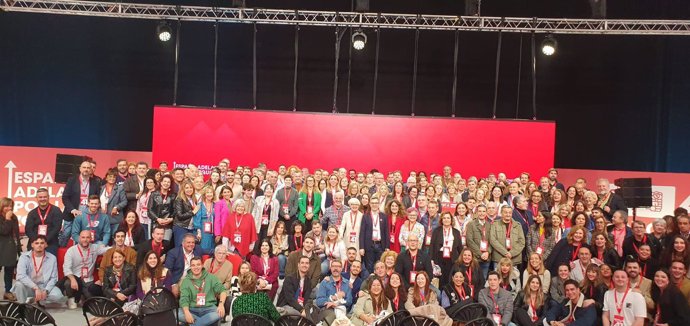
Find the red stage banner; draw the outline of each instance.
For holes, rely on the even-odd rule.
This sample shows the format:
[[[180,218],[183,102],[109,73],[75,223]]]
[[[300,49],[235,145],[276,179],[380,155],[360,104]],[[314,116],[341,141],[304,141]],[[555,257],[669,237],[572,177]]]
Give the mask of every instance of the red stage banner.
[[[678,207],[683,207],[690,210],[690,174],[680,173],[669,173],[647,172],[623,171],[593,170],[563,169],[559,168],[559,179],[566,187],[575,183],[576,179],[582,177],[587,181],[587,187],[590,189],[596,189],[596,183],[598,178],[605,178],[609,180],[613,188],[614,179],[623,178],[652,178],[652,196],[653,206],[648,208],[637,208],[637,216],[643,218],[648,221],[662,217],[666,215],[673,215],[673,210]]]
[[[449,165],[466,178],[472,175],[485,176],[489,173],[505,172],[510,179],[525,171],[541,177],[553,165],[555,142],[555,122],[385,116],[374,115],[288,112],[161,107],[154,107],[153,156],[154,164],[164,160],[172,167],[194,164],[206,173],[222,159],[228,157],[233,168],[239,165],[255,166],[261,162],[276,170],[280,164],[288,166],[294,164],[300,167],[330,169],[342,167],[365,171],[375,168],[383,172],[401,170],[405,176],[411,170],[422,170],[428,172],[441,172],[444,165]]]
[[[20,228],[22,232],[27,213],[38,205],[35,200],[36,192],[41,187],[49,189],[50,202],[63,209],[64,208],[61,197],[64,189],[64,184],[55,184],[55,174],[56,154],[62,154],[75,155],[92,157],[97,163],[95,174],[103,178],[107,169],[115,166],[117,159],[125,159],[131,162],[136,162],[140,161],[151,162],[151,153],[145,152],[101,150],[83,149],[52,148],[30,147],[0,146],[1,167],[0,174],[0,197],[9,197],[13,199],[15,204],[14,210],[20,221]]]

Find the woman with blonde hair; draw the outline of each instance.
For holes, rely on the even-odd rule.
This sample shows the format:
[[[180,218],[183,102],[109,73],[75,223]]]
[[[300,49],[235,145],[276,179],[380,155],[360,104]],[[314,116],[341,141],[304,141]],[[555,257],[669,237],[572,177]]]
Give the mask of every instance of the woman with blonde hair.
[[[314,177],[310,175],[306,177],[305,185],[302,186],[298,199],[298,219],[304,226],[303,232],[306,234],[311,230],[312,220],[319,220],[319,213],[321,209],[321,193],[318,189]]]
[[[337,227],[334,225],[332,225],[327,228],[326,237],[324,243],[324,251],[326,259],[323,260],[321,264],[321,269],[322,275],[328,275],[330,272],[330,267],[331,261],[335,260],[339,260],[344,266],[347,259],[347,253],[346,255],[347,248],[341,239],[339,235]]]
[[[339,238],[343,241],[345,248],[354,247],[359,253],[359,237],[361,222],[364,215],[359,211],[360,201],[356,198],[352,198],[348,203],[351,210],[344,213],[339,228]]]
[[[533,275],[537,275],[540,279],[540,283],[542,284],[543,292],[547,294],[550,286],[551,274],[545,267],[541,256],[536,253],[532,253],[528,259],[527,267],[523,273],[522,281],[526,286],[529,282],[529,278]]]
[[[180,245],[185,234],[194,232],[193,225],[193,218],[200,208],[199,204],[195,197],[195,190],[191,182],[185,180],[180,185],[180,190],[173,204],[174,208],[173,225],[173,243],[175,247]]]
[[[395,271],[395,264],[398,254],[398,253],[392,250],[388,250],[381,254],[380,261],[383,262],[386,268],[386,274],[389,278]]]
[[[202,201],[198,204],[200,208],[194,216],[193,220],[193,224],[196,234],[196,238],[200,243],[200,245],[204,254],[212,254],[215,246],[214,231],[213,223],[215,219],[215,206],[214,198],[215,192],[211,186],[205,186],[201,191],[202,197]]]
[[[225,225],[222,234],[224,238],[222,243],[227,245],[230,251],[237,251],[242,257],[246,257],[250,251],[249,246],[257,241],[257,234],[253,217],[246,210],[246,204],[244,199],[237,199],[233,205],[233,213],[229,215],[228,220]]]
[[[518,269],[513,266],[512,260],[506,257],[504,257],[499,260],[497,271],[499,273],[501,284],[500,286],[511,293],[514,299],[517,294],[521,289],[521,282]]]

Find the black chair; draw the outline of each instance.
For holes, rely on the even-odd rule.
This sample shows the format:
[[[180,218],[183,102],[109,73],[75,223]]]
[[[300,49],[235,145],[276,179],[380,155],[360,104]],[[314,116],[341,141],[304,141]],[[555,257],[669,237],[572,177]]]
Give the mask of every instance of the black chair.
[[[423,316],[410,316],[403,318],[398,325],[401,326],[440,326],[436,321],[430,318]]]
[[[36,304],[23,304],[24,314],[24,320],[32,325],[52,325],[56,326],[55,318],[44,309]]]
[[[249,325],[254,326],[272,326],[273,322],[261,316],[253,314],[242,314],[237,316],[233,316],[232,323],[231,321],[231,326],[245,326]]]
[[[18,319],[23,319],[23,313],[22,308],[20,304],[14,301],[0,300],[0,316],[6,317],[10,317]]]
[[[277,326],[316,326],[316,324],[307,318],[300,315],[284,315],[277,320],[275,324]]]
[[[0,316],[0,326],[31,326],[30,324],[20,319],[12,317],[6,316]]]
[[[87,326],[91,326],[87,313],[95,317],[107,318],[124,312],[122,308],[118,304],[111,300],[107,298],[103,297],[93,297],[86,300],[83,304],[83,315],[87,322]]]
[[[490,319],[485,317],[481,317],[471,321],[465,324],[465,326],[495,326],[494,322]]]
[[[106,319],[106,320],[99,324],[99,326],[137,326],[139,321],[138,317],[132,313],[128,312],[123,312],[125,313],[120,313],[110,317]]]
[[[380,326],[395,326],[399,325],[400,321],[405,318],[409,316],[410,316],[409,312],[405,310],[401,310],[387,316],[379,321],[377,325]]]
[[[146,294],[142,301],[139,311],[139,317],[143,326],[151,326],[174,325],[178,325],[178,318],[177,313],[178,303],[172,292],[165,288],[159,287],[153,289]]]
[[[479,303],[472,303],[459,308],[453,315],[449,316],[455,321],[466,323],[473,320],[483,317],[486,317],[488,313],[487,307]]]

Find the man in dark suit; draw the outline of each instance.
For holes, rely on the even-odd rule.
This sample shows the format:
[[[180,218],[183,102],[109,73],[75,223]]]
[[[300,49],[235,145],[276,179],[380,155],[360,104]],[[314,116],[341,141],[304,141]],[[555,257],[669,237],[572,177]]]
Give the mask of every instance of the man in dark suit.
[[[607,220],[611,221],[614,212],[620,210],[628,212],[628,208],[623,199],[623,198],[610,190],[610,184],[608,180],[602,178],[597,181],[597,187],[599,198],[599,200],[596,206],[601,207],[604,211]]]
[[[136,247],[137,253],[136,266],[138,267],[145,263],[146,255],[149,251],[155,251],[164,262],[166,253],[171,249],[171,245],[169,241],[163,239],[165,233],[165,229],[159,225],[157,225],[154,227],[151,240],[144,241]]]
[[[49,191],[45,188],[41,188],[37,190],[36,197],[38,207],[30,211],[27,215],[25,227],[25,233],[29,239],[36,239],[38,235],[46,236],[47,249],[45,250],[57,256],[58,247],[58,235],[62,226],[62,213],[58,207],[49,203]]]
[[[195,245],[196,240],[195,235],[191,233],[184,234],[182,241],[182,245],[174,248],[169,251],[165,260],[165,266],[169,271],[172,283],[172,293],[179,297],[180,288],[179,286],[180,282],[190,267],[192,257],[200,257],[204,254],[201,249]]]
[[[66,246],[68,241],[71,236],[71,227],[75,217],[79,215],[87,209],[88,199],[89,195],[99,195],[100,191],[100,183],[97,179],[92,177],[92,167],[90,162],[86,160],[81,163],[79,170],[79,174],[69,178],[64,188],[62,199],[64,205],[63,216],[64,223],[63,230],[59,237],[59,242],[60,246]]]
[[[144,188],[144,181],[146,174],[148,170],[148,164],[144,162],[138,162],[136,168],[136,175],[130,177],[124,181],[124,189],[127,200],[127,209],[132,211],[136,210],[137,202],[142,193],[142,191]]]
[[[305,308],[311,300],[311,282],[307,275],[310,265],[310,257],[303,256],[299,258],[298,267],[298,275],[288,275],[286,276],[282,286],[283,288],[277,302],[277,307],[282,307],[289,314],[301,315],[306,316],[306,312]]]
[[[395,271],[402,276],[405,288],[409,288],[410,284],[414,284],[417,272],[422,271],[426,272],[430,279],[433,277],[433,269],[429,255],[423,251],[419,250],[420,242],[421,241],[415,233],[410,233],[406,242],[407,246],[407,250],[399,255],[396,260],[395,267]]]
[[[360,229],[359,246],[360,256],[363,256],[367,270],[373,270],[374,263],[380,259],[381,255],[384,251],[389,249],[390,243],[390,231],[387,217],[379,211],[379,197],[373,196],[369,202],[371,209],[370,213],[364,215],[361,222]]]

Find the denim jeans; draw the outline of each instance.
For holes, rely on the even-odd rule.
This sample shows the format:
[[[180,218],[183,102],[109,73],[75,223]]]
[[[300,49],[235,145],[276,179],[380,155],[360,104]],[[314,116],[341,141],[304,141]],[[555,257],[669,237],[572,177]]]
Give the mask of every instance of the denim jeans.
[[[278,255],[279,265],[279,277],[283,278],[285,275],[285,268],[287,260],[287,258],[285,255],[281,254]]]
[[[209,307],[189,307],[190,312],[194,318],[194,323],[188,325],[193,326],[208,326],[215,325],[220,319],[217,312],[217,307],[213,306]],[[178,318],[180,322],[186,324],[183,308],[178,308]]]

